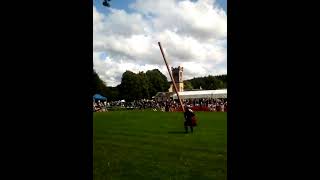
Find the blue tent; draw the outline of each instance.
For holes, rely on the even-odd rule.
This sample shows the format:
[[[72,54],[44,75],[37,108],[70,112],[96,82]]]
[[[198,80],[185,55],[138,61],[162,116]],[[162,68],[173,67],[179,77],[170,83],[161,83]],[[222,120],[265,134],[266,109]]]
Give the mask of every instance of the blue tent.
[[[95,94],[93,97],[94,100],[100,100],[104,101],[108,99],[107,98],[102,96],[99,94]]]

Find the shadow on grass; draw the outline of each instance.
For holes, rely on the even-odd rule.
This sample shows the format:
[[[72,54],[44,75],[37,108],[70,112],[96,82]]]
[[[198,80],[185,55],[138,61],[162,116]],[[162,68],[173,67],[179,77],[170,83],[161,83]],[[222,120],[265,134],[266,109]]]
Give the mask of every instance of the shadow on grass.
[[[184,131],[170,131],[167,133],[172,134],[186,134],[186,132]]]

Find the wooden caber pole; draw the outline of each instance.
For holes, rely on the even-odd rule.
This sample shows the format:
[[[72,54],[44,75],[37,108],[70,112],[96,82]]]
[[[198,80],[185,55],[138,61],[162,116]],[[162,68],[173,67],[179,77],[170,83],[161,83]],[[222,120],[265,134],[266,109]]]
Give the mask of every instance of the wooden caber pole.
[[[160,42],[158,42],[160,49],[162,55],[168,71],[171,79],[173,83],[174,88],[178,98],[183,111],[184,113],[185,111],[181,98],[180,100],[180,98],[176,85],[176,84],[173,77],[168,65],[167,61],[166,60],[165,55],[164,53]]]

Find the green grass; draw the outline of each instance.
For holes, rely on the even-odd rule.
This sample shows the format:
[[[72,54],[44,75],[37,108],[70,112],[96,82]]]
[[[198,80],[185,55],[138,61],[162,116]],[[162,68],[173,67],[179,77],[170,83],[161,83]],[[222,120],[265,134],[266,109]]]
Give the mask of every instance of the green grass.
[[[184,134],[183,121],[183,117],[182,113],[154,112],[146,111],[142,112],[132,111],[116,111],[114,112],[94,113],[93,123],[94,125],[94,144],[93,149],[94,173],[94,180],[107,180],[111,179],[120,180],[130,180],[134,179],[145,180],[168,180],[203,179],[225,180],[227,176],[226,170],[227,164],[227,113],[201,112],[196,113],[199,120],[199,126],[194,129],[194,133]]]

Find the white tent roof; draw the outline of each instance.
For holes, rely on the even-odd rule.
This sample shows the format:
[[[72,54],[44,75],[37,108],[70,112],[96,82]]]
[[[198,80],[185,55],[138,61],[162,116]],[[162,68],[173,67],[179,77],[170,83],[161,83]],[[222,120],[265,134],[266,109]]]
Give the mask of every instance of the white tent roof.
[[[217,90],[210,90],[192,91],[187,91],[179,92],[179,95],[181,99],[187,99],[204,98],[211,98],[215,99],[216,98],[227,98],[227,89],[221,89]],[[177,97],[176,92],[173,96],[173,99],[177,99]]]

